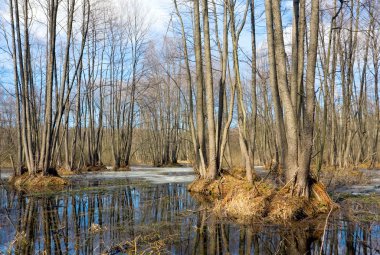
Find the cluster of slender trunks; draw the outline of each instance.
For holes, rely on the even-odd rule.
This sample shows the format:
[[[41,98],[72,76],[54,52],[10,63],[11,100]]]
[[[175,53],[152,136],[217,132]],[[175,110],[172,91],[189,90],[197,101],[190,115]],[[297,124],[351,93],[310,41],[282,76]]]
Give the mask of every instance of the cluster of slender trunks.
[[[336,167],[359,166],[362,162],[376,167],[380,121],[378,82],[378,25],[375,19],[377,0],[361,5],[360,1],[319,1],[293,0],[291,36],[288,42],[284,25],[284,11],[279,0],[264,0],[265,31],[266,41],[257,44],[258,12],[257,1],[247,0],[243,4],[233,0],[194,0],[190,6],[179,0],[173,0],[174,17],[161,44],[150,38],[149,25],[138,1],[129,1],[119,6],[85,0],[46,0],[46,37],[41,48],[36,41],[32,26],[34,21],[32,0],[9,0],[10,33],[4,33],[12,60],[15,105],[13,130],[17,130],[17,146],[16,175],[27,169],[32,175],[40,171],[49,175],[49,170],[61,167],[72,170],[87,166],[110,164],[116,169],[130,166],[132,160],[158,166],[176,164],[181,160],[191,161],[200,177],[213,180],[219,177],[223,167],[244,166],[247,181],[253,183],[255,179],[254,163],[272,164],[284,170],[285,183],[292,183],[294,195],[309,197],[311,180],[310,165],[315,162],[318,176],[324,164]],[[248,28],[250,35],[249,54],[239,40]],[[233,133],[237,139],[237,148],[231,149]],[[59,13],[64,13],[65,20],[59,20]],[[119,9],[126,9],[127,13],[120,13]],[[368,22],[361,21],[368,16]],[[173,36],[166,36],[172,30]]]

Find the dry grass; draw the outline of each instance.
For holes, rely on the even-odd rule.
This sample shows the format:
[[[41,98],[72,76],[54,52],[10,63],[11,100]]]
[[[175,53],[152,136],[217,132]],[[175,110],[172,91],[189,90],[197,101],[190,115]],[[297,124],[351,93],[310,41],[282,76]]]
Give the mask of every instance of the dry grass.
[[[367,223],[380,222],[380,216],[378,212],[380,211],[380,194],[371,194],[355,196],[347,194],[343,195],[345,196],[340,197],[342,210],[346,216],[350,219],[355,222],[360,222],[365,224]],[[372,224],[368,225],[369,226]]]
[[[87,166],[86,166],[79,170],[82,172],[91,172],[102,171],[107,170],[106,166],[104,165],[89,166],[91,165]]]
[[[222,195],[219,193],[221,193],[218,187],[219,185],[219,181],[212,181],[205,179],[198,179],[189,184],[188,189],[190,192],[194,192],[209,196],[218,196]]]
[[[178,160],[177,162],[182,165],[191,165],[194,163],[190,160]]]
[[[269,201],[269,196],[259,196],[256,192],[252,191],[242,190],[236,190],[231,192],[223,199],[215,202],[214,212],[223,216],[236,219],[240,222],[244,223],[248,222],[252,220],[256,220],[265,217],[267,213],[267,209]]]
[[[290,219],[293,220],[300,220],[304,218],[314,216],[310,215],[308,201],[304,198],[297,197],[293,197],[289,195],[281,196],[277,195],[273,197],[270,203],[268,211],[268,216],[273,219],[284,220]]]
[[[329,212],[331,208],[338,208],[339,206],[333,202],[328,194],[324,185],[320,182],[313,180],[312,185],[311,183],[310,197],[309,199],[302,197],[291,196],[290,188],[280,190],[276,193],[271,202],[271,206],[269,216],[276,219],[285,219],[299,220],[305,218],[310,218],[315,217],[321,214],[324,214]]]
[[[67,169],[63,167],[60,167],[57,171],[58,175],[61,176],[70,176],[74,175],[78,173],[77,171]]]
[[[360,163],[357,167],[357,168],[362,169],[371,169],[376,170],[380,169],[380,162],[376,163],[372,168],[371,163],[371,162],[368,161],[364,163]]]
[[[45,176],[41,173],[36,175],[30,175],[27,173],[22,174],[24,175],[14,177],[9,180],[10,184],[14,185],[16,188],[24,190],[29,190],[33,191],[37,190],[39,191],[43,189],[55,189],[59,188],[68,184],[68,181],[59,176],[53,176],[51,175]]]
[[[220,216],[225,217],[232,218],[242,223],[246,223],[260,219],[266,219],[272,221],[284,220],[285,221],[292,220],[296,221],[306,218],[312,218],[323,213],[328,213],[331,208],[336,206],[330,198],[323,184],[319,182],[314,182],[311,187],[311,195],[310,199],[292,196],[289,188],[276,189],[268,182],[255,182],[254,185],[250,184],[244,179],[241,178],[241,171],[234,169],[231,173],[225,174],[217,180],[213,181],[201,179],[196,180],[188,186],[189,191],[200,193],[208,197],[208,201],[212,201],[212,210]]]
[[[135,235],[134,239],[129,239],[122,242],[112,247],[107,251],[102,254],[137,254],[141,255],[150,254],[171,254],[170,250],[168,250],[168,246],[180,240],[180,237],[178,233],[172,233],[172,227],[173,227],[171,223],[162,225],[149,224],[149,226],[144,226],[140,229],[139,233]],[[167,233],[167,229],[169,232]],[[165,234],[163,235],[163,231]]]
[[[323,167],[322,169],[320,181],[326,185],[329,189],[329,190],[333,190],[340,187],[344,186],[348,186],[368,183],[368,179],[363,173],[358,170],[351,168],[342,169],[333,167]],[[315,173],[315,171],[312,167],[312,171],[314,171]]]
[[[205,179],[198,179],[190,184],[188,187],[188,191],[200,193],[209,196],[220,197],[224,197],[234,188],[238,186],[241,190],[242,189],[250,190],[253,186],[251,185],[243,179],[238,176],[240,175],[234,175],[230,173],[226,172],[222,176],[222,177],[217,180],[213,181]]]
[[[107,227],[106,226],[102,227],[98,224],[94,223],[92,223],[88,230],[89,233],[94,234],[107,230]]]
[[[7,254],[12,254],[12,249],[15,247],[26,247],[29,243],[28,238],[27,240],[25,231],[20,232],[18,231],[17,230],[14,238],[13,241],[8,244]]]
[[[114,170],[116,171],[131,171],[130,166],[122,166],[117,169]]]

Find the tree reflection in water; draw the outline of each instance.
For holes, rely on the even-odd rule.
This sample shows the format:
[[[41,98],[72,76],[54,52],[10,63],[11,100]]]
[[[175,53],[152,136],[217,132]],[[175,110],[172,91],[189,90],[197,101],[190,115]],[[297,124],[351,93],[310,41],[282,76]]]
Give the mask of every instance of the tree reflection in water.
[[[76,190],[72,188],[63,193],[55,193],[49,196],[33,195],[26,195],[2,188],[0,192],[0,251],[4,253],[8,251],[14,254],[34,254],[38,253],[55,254],[98,254],[107,253],[112,254],[134,252],[137,246],[137,253],[198,254],[319,254],[323,234],[324,222],[309,224],[300,224],[296,227],[256,224],[248,226],[239,226],[225,220],[221,221],[196,202],[186,190],[186,184],[166,184],[162,185],[118,185],[111,188],[104,186],[86,190]],[[325,254],[375,254],[379,252],[380,230],[379,224],[348,221],[345,215],[338,213],[330,219],[323,244]]]

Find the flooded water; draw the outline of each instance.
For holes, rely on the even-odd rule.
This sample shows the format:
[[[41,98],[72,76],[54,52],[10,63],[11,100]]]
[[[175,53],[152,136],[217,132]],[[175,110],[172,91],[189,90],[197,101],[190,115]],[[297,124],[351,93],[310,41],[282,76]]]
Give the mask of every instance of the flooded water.
[[[211,214],[186,190],[186,186],[194,177],[191,168],[133,168],[131,172],[112,172],[92,173],[70,177],[72,184],[61,191],[52,191],[47,194],[21,194],[4,185],[0,189],[0,253],[23,254],[319,254],[323,245],[323,254],[380,254],[380,226],[378,212],[378,201],[363,201],[359,198],[346,203],[343,208],[330,216],[325,230],[325,219],[310,224],[300,223],[296,226],[288,226],[260,223],[241,226],[225,220],[221,221]]]

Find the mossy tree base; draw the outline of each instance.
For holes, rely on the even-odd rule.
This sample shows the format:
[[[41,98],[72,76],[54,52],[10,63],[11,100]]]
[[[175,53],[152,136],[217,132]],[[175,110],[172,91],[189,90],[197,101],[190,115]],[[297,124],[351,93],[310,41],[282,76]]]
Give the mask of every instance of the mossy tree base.
[[[311,187],[311,196],[309,199],[302,197],[292,196],[290,188],[285,187],[280,189],[273,187],[271,183],[257,181],[252,185],[245,180],[228,174],[221,176],[218,180],[213,181],[202,179],[197,179],[188,186],[188,190],[208,197],[208,201],[212,200],[212,211],[223,217],[231,218],[235,219],[239,222],[246,223],[253,221],[260,220],[279,221],[277,220],[290,221],[298,221],[307,218],[313,218],[319,215],[327,213],[333,208],[337,208],[337,206],[330,198],[322,184],[318,182],[314,182]]]

